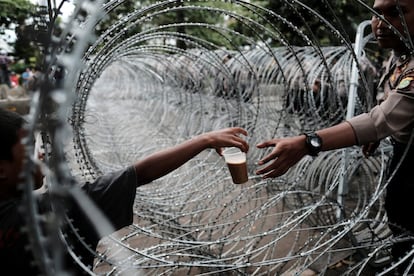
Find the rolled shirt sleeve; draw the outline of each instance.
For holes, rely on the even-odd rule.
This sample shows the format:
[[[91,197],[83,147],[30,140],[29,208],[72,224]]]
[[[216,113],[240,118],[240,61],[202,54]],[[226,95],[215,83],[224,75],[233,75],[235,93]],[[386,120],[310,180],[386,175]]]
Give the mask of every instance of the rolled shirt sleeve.
[[[392,93],[390,93],[387,99],[379,105],[376,106],[368,113],[361,114],[349,120],[348,121],[354,129],[358,145],[361,145],[380,140],[388,136],[392,136],[397,141],[403,143],[408,143],[412,131],[414,112],[414,95],[413,91],[403,91],[397,90]]]

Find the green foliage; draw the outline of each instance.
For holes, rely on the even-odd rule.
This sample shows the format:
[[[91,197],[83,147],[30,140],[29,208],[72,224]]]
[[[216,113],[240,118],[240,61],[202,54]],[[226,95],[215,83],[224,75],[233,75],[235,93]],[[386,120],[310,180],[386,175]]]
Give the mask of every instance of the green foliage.
[[[163,31],[174,32],[196,37],[201,40],[205,40],[218,45],[229,45],[229,41],[225,38],[217,31],[211,28],[197,26],[197,24],[205,24],[213,26],[223,24],[224,20],[223,14],[212,11],[206,11],[205,8],[212,6],[211,2],[193,0],[191,1],[177,1],[165,2],[145,14],[146,16],[155,13],[144,23],[140,23],[136,25],[130,24],[128,29],[119,29],[123,37],[127,37],[135,34],[143,30],[147,30],[159,26],[164,26]],[[100,34],[121,20],[135,12],[141,8],[146,9],[151,5],[155,5],[160,3],[160,1],[152,0],[146,0],[135,4],[131,1],[126,1],[121,5],[118,6],[110,12],[104,21],[99,24],[97,28],[98,34]],[[184,50],[192,46],[184,39],[177,38],[177,47]],[[231,3],[216,2],[218,8],[231,8]]]
[[[98,34],[100,34],[109,28],[113,25],[118,21],[129,14],[132,10],[133,11],[138,8],[140,4],[135,1],[125,1],[120,5],[116,6],[113,10],[109,11],[105,19],[99,22],[99,23],[96,28]]]
[[[371,17],[370,11],[356,1],[348,0],[308,0],[302,2],[306,5],[301,5],[292,1],[269,1],[266,7],[274,12],[278,16],[293,24],[291,27],[278,18],[272,16],[268,18],[274,25],[273,27],[281,32],[289,43],[300,46],[304,46],[307,42],[298,34],[301,32],[312,40],[317,41],[322,45],[333,45],[342,43],[341,38],[332,34],[332,29],[337,29],[344,37],[348,41],[354,41],[355,34],[359,23],[365,20],[369,20]],[[275,45],[279,42],[274,41]]]
[[[12,23],[16,25],[15,31],[17,39],[15,43],[15,54],[16,58],[20,59],[22,58],[26,60],[36,51],[34,46],[30,40],[30,36],[28,36],[28,29],[24,22],[28,19],[32,17],[35,11],[35,6],[28,0],[0,0],[0,24],[2,28],[8,28]],[[29,34],[33,34],[32,30]]]
[[[32,14],[34,5],[29,2],[31,1],[25,0],[0,0],[0,25],[8,27],[12,23],[20,24]]]
[[[355,0],[303,0],[303,6],[296,1],[274,0],[253,0],[240,2],[234,1],[219,1],[190,0],[186,1],[169,1],[151,12],[159,12],[144,23],[130,24],[128,28],[120,27],[112,35],[121,34],[120,39],[125,39],[146,29],[155,28],[159,26],[168,26],[165,31],[176,32],[196,37],[222,47],[237,48],[259,41],[268,41],[273,46],[281,46],[281,38],[293,45],[303,46],[307,43],[304,36],[322,45],[334,45],[342,43],[341,38],[333,33],[329,27],[330,23],[334,29],[338,29],[341,34],[345,34],[346,41],[354,41],[356,28],[360,22],[371,17],[370,12]],[[28,59],[33,56],[41,60],[37,43],[39,35],[35,25],[25,26],[25,19],[41,17],[48,15],[41,14],[29,0],[0,0],[0,23],[3,27],[15,23],[19,25],[16,31],[18,38],[15,45],[16,55],[28,63]],[[117,6],[112,6],[106,17],[96,26],[98,36],[129,16],[150,5],[160,4],[160,0],[143,0],[139,1],[119,1]],[[271,32],[263,31],[244,21],[231,16],[226,16],[226,12],[214,12],[213,8],[235,13],[241,17],[245,16],[261,24],[273,32],[274,37],[268,37]],[[177,47],[184,50],[194,46],[184,39],[177,39]],[[252,40],[248,41],[242,35],[232,35],[231,31],[222,32],[220,27],[242,34]],[[270,9],[274,14],[264,13],[260,7]],[[368,0],[366,5],[372,5],[373,0]],[[205,24],[211,28],[196,25]]]
[[[10,70],[18,74],[24,73],[23,72],[27,69],[25,68],[30,67],[30,65],[29,65],[24,62],[17,62],[15,63],[10,66]]]
[[[173,2],[168,6],[162,7],[165,9],[173,9],[173,11],[164,13],[154,19],[152,24],[157,25],[170,26],[169,31],[176,32],[196,37],[209,42],[220,45],[228,45],[229,43],[221,34],[212,28],[209,28],[197,26],[197,24],[216,25],[223,23],[224,19],[223,15],[217,12],[204,10],[207,7],[212,7],[211,3],[208,4],[203,1],[188,1],[186,2]],[[185,40],[177,39],[177,47],[184,50],[191,47]],[[227,3],[217,2],[215,7],[220,8],[231,5]],[[154,3],[157,1],[147,1]]]

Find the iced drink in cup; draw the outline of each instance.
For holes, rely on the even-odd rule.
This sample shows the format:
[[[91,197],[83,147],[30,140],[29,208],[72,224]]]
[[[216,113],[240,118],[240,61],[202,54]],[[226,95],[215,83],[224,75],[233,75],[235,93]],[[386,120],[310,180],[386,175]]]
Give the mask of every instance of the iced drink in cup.
[[[226,162],[232,177],[233,183],[237,184],[241,184],[247,182],[248,180],[247,168],[246,161],[246,154],[239,149],[240,148],[232,147],[228,147],[230,148],[225,148],[222,153]]]

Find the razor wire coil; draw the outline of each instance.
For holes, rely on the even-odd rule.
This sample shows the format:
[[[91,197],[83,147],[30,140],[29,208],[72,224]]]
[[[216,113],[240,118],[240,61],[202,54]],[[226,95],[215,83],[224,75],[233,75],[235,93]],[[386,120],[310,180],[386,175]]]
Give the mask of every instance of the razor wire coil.
[[[304,21],[301,12],[313,15],[323,23],[330,35],[342,43],[336,46],[321,46],[310,28],[300,29],[282,15],[245,1],[162,1],[130,11],[98,36],[94,37],[94,28],[126,1],[77,1],[77,7],[60,37],[53,37],[46,63],[48,70],[53,73],[61,66],[66,72],[63,87],[55,87],[52,73],[39,93],[39,102],[32,102],[32,130],[45,132],[51,140],[51,160],[45,164],[51,172],[47,179],[53,196],[75,196],[78,192],[76,183],[95,179],[99,175],[121,168],[161,147],[171,146],[196,134],[221,127],[242,126],[249,131],[248,141],[251,145],[274,136],[292,135],[338,123],[345,118],[352,63],[358,59],[359,79],[355,111],[360,114],[376,103],[373,84],[377,72],[366,52],[360,57],[355,56],[350,39],[343,34],[340,27],[300,1],[283,1]],[[178,275],[182,273],[202,275],[256,275],[279,274],[291,270],[300,273],[309,268],[318,269],[322,276],[342,253],[368,252],[364,258],[349,265],[345,273],[360,275],[379,252],[391,244],[382,198],[384,191],[384,171],[390,155],[388,141],[383,141],[376,156],[364,160],[358,148],[351,148],[344,172],[342,151],[325,152],[314,158],[304,158],[283,177],[267,181],[252,176],[249,186],[233,186],[222,161],[212,152],[206,151],[166,177],[138,189],[134,206],[134,223],[101,241],[94,267],[83,267],[91,274],[144,273],[150,275]],[[62,217],[51,221],[52,233],[38,231],[38,215],[34,209],[28,213],[32,247],[49,275],[64,268],[55,267],[43,240],[60,233]],[[201,22],[179,22],[155,25],[157,19],[176,12],[204,12],[220,21],[223,16],[235,21],[251,31],[252,37],[223,25]],[[256,18],[267,18],[266,23],[278,22],[289,26],[307,46],[294,46],[273,24],[263,25]],[[176,32],[181,27],[198,31],[208,30],[224,39],[225,45],[216,44],[200,36]],[[337,202],[338,188],[343,174],[349,184],[344,204]],[[249,174],[253,175],[256,161],[264,154],[253,150],[248,157]],[[231,42],[238,38],[250,47],[240,48]],[[332,13],[336,9],[327,1],[321,1]],[[279,47],[272,47],[266,38],[278,42]],[[188,49],[176,47],[180,40]],[[335,215],[339,208],[342,215],[341,220]],[[363,1],[355,0],[355,4],[364,5]],[[367,35],[366,44],[373,38]]]

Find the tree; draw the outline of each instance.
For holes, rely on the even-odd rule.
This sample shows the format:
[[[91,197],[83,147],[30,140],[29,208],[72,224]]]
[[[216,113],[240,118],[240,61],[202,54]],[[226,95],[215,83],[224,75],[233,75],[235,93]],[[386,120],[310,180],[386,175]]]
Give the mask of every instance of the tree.
[[[13,28],[16,34],[15,49],[14,55],[19,58],[25,59],[27,63],[29,59],[36,51],[36,47],[29,38],[30,38],[27,34],[32,32],[28,32],[28,27],[26,23],[28,19],[32,18],[35,12],[34,5],[27,0],[0,0],[0,28],[4,30],[4,29]]]
[[[0,26],[8,28],[13,23],[21,25],[30,15],[34,6],[27,0],[0,0]]]
[[[130,1],[124,1],[119,6],[111,7],[105,20],[98,25],[98,34],[103,32],[121,20],[128,18],[129,21],[124,24],[118,31],[122,33],[124,38],[136,34],[143,30],[149,30],[161,26],[163,31],[177,34],[175,38],[176,47],[183,50],[193,47],[184,37],[187,35],[194,36],[198,38],[212,43],[218,45],[228,46],[230,42],[225,40],[220,33],[206,27],[206,25],[214,26],[219,25],[224,23],[224,15],[216,10],[207,8],[215,7],[228,9],[233,6],[229,3],[193,0],[189,1],[168,1],[162,2],[155,0],[144,0],[137,3]],[[141,20],[145,16],[147,20],[134,24],[134,20]],[[135,18],[131,15],[134,13],[140,13],[139,17]]]
[[[336,29],[342,35],[346,41],[353,41],[358,24],[362,21],[371,18],[370,11],[354,0],[307,0],[298,1],[276,0],[222,1],[205,1],[200,0],[174,1],[144,0],[138,2],[132,1],[118,1],[108,12],[107,18],[98,25],[98,32],[102,32],[127,16],[137,12],[142,9],[141,17],[147,16],[146,20],[133,25],[133,20],[139,20],[139,17],[125,23],[118,31],[123,34],[124,38],[158,26],[163,26],[162,30],[168,32],[175,32],[183,36],[177,35],[175,41],[177,47],[184,50],[193,47],[184,37],[188,35],[210,42],[215,45],[227,48],[235,48],[260,41],[270,41],[271,46],[281,46],[281,38],[293,45],[304,46],[307,42],[301,34],[322,45],[336,45],[342,43],[340,37],[333,35],[332,29]],[[257,27],[253,22],[256,22],[274,32],[269,32]],[[265,7],[273,12],[264,11]],[[220,26],[228,30],[221,31]],[[281,37],[274,37],[277,33]],[[231,13],[237,14],[234,18]],[[231,31],[235,31],[234,35]]]
[[[341,38],[332,34],[333,29],[338,30],[340,34],[344,35],[345,39],[349,41],[353,41],[356,33],[357,28],[360,22],[371,18],[371,14],[369,10],[354,0],[308,0],[301,3],[294,1],[268,1],[267,8],[281,18],[276,20],[277,17],[269,16],[268,19],[274,23],[274,27],[278,29],[286,38],[293,45],[304,46],[306,42],[298,33],[303,32],[306,36],[311,36],[322,45],[332,45],[341,44]],[[292,23],[292,25],[286,24],[283,20]],[[370,5],[374,1],[370,0],[367,4]],[[279,42],[274,41],[275,45]]]

